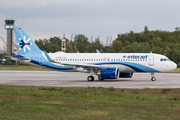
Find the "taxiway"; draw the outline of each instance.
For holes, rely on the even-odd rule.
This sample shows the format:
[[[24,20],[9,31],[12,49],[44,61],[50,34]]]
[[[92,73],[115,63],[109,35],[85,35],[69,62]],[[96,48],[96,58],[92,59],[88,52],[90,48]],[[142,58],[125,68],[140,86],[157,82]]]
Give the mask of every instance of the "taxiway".
[[[67,72],[47,71],[22,71],[4,70],[0,70],[0,84],[13,85],[27,85],[32,86],[30,85],[37,86],[48,86],[75,87],[89,87],[87,86],[94,87],[104,87],[125,88],[174,88],[180,88],[180,74],[178,73],[155,73],[156,81],[150,81],[151,77],[150,73],[135,73],[133,78],[120,78],[116,80],[107,80],[101,81],[97,80],[97,76],[95,76],[95,81],[91,82],[87,82],[87,76],[90,74],[71,72]]]

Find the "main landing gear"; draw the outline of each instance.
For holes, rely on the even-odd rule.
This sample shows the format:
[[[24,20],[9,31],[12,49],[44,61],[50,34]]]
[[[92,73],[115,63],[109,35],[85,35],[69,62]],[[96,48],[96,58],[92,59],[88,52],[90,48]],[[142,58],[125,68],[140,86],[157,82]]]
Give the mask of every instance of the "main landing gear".
[[[94,81],[94,76],[88,76],[87,79],[89,81]],[[101,78],[101,76],[98,76],[98,80],[101,81],[105,80]]]
[[[94,76],[88,76],[87,79],[89,81],[94,81]]]
[[[101,76],[98,76],[98,80],[101,81],[105,80],[101,78]]]
[[[151,81],[156,81],[156,79],[153,71],[151,74]]]

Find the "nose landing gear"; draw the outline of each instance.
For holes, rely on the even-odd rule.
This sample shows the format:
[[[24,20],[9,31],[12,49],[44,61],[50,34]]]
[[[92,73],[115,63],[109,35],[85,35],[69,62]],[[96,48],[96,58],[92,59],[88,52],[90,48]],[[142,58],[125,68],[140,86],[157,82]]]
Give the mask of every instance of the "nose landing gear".
[[[156,79],[154,73],[155,72],[151,72],[151,81],[156,81]]]

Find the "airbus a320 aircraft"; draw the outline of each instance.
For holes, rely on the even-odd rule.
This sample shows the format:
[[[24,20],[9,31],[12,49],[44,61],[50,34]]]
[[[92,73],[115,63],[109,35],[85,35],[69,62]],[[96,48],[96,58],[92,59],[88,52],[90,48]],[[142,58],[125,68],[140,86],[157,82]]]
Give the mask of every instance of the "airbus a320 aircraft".
[[[177,65],[173,62],[169,60],[166,56],[158,54],[148,53],[66,53],[62,52],[50,53],[47,54],[45,51],[41,51],[32,40],[20,26],[15,26],[13,27],[15,35],[19,53],[19,55],[15,55],[11,56],[11,59],[17,61],[27,64],[38,66],[54,70],[68,72],[78,72],[89,73],[89,76],[87,78],[88,81],[92,81],[94,80],[94,76],[92,75],[97,75],[99,80],[101,81],[105,79],[129,78],[131,78],[132,77],[134,72],[140,72],[147,73],[147,72],[151,73],[151,80],[153,81],[157,80],[156,79],[154,75],[154,72],[163,72],[170,71],[176,69]]]

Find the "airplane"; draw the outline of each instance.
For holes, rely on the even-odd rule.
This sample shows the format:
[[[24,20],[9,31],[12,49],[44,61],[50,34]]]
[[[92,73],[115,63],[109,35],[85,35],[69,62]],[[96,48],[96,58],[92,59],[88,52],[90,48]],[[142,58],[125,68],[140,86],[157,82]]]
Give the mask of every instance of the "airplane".
[[[67,53],[61,52],[51,53],[47,53],[43,50],[44,51],[40,50],[30,37],[26,33],[21,26],[15,26],[13,27],[16,40],[17,44],[19,53],[19,55],[14,55],[10,57],[12,60],[27,64],[45,68],[48,69],[59,71],[70,72],[77,72],[88,73],[89,75],[87,78],[88,81],[94,81],[94,76],[97,75],[99,80],[101,81],[105,79],[129,78],[132,78],[134,73],[138,72],[143,73],[151,73],[151,81],[155,81],[156,79],[154,73],[159,72],[164,72],[173,70],[177,68],[177,64],[170,60],[166,57],[166,56],[158,54],[150,53],[98,53],[100,52],[94,53]]]

